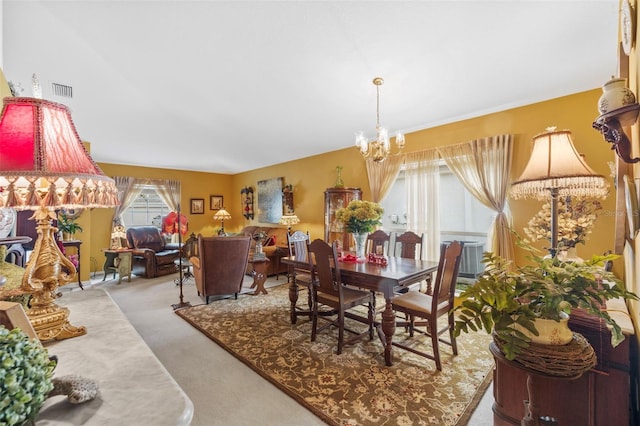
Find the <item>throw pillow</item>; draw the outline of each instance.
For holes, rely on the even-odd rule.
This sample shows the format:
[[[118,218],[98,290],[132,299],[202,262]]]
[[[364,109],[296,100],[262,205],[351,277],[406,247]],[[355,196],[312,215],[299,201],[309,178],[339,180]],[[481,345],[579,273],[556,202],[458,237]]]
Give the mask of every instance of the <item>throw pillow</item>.
[[[276,245],[276,236],[274,235],[270,235],[266,240],[263,246],[272,246]]]

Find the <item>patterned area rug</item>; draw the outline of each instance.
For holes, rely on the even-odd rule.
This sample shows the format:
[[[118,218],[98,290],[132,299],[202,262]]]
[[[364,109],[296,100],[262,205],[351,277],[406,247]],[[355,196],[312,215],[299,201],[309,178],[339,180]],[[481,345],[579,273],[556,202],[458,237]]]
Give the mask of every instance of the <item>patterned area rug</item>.
[[[245,295],[236,300],[230,299],[220,300],[176,311],[177,314],[329,424],[336,425],[465,425],[490,382],[493,360],[488,349],[490,336],[484,333],[465,334],[458,338],[458,356],[453,356],[449,345],[440,345],[443,372],[438,372],[433,361],[394,347],[394,366],[386,367],[384,363],[384,349],[377,336],[371,342],[366,338],[345,347],[341,356],[335,355],[337,344],[337,330],[333,327],[319,332],[316,342],[310,342],[311,324],[307,318],[299,317],[297,325],[290,324],[288,290],[287,284],[269,289],[269,295],[251,296]],[[410,340],[417,345],[431,345],[430,339],[419,334]],[[393,339],[409,339],[403,328],[397,328]],[[351,328],[363,327],[361,323],[350,323]],[[306,298],[306,292],[301,291],[301,300]]]

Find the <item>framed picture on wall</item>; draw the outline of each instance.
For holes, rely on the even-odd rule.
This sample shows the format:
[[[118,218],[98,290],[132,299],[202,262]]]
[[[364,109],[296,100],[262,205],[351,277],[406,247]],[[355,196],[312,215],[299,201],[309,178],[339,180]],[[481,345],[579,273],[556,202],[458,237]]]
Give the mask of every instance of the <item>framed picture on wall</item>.
[[[224,207],[223,206],[223,196],[219,195],[211,195],[210,198],[210,210],[219,210]]]
[[[204,199],[198,198],[194,198],[190,199],[190,214],[204,214]]]

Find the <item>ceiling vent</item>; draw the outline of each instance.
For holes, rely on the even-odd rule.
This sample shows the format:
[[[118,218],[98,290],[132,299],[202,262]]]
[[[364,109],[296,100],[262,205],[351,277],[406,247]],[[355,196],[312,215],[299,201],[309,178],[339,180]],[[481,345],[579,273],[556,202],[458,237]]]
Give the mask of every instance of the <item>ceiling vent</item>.
[[[73,96],[73,90],[71,86],[69,86],[57,83],[51,83],[52,85],[52,91],[53,95],[61,97],[70,98],[74,97]]]

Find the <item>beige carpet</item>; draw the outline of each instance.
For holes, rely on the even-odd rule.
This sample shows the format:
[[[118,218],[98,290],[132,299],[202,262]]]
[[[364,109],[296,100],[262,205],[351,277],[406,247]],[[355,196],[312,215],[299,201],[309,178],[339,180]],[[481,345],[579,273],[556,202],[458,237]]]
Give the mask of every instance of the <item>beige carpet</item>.
[[[434,362],[399,349],[394,349],[394,367],[384,367],[383,349],[379,340],[364,340],[346,348],[340,356],[334,355],[338,332],[324,330],[315,343],[310,342],[310,323],[304,319],[294,326],[289,323],[287,286],[272,288],[267,296],[222,300],[177,311],[180,316],[329,424],[344,425],[424,424],[461,425],[466,423],[490,381],[493,361],[488,351],[489,337],[485,333],[465,335],[458,339],[459,355],[454,357],[446,344],[441,347],[443,372],[436,371]],[[407,337],[401,330],[397,330],[395,338]],[[417,344],[431,345],[426,340]]]

